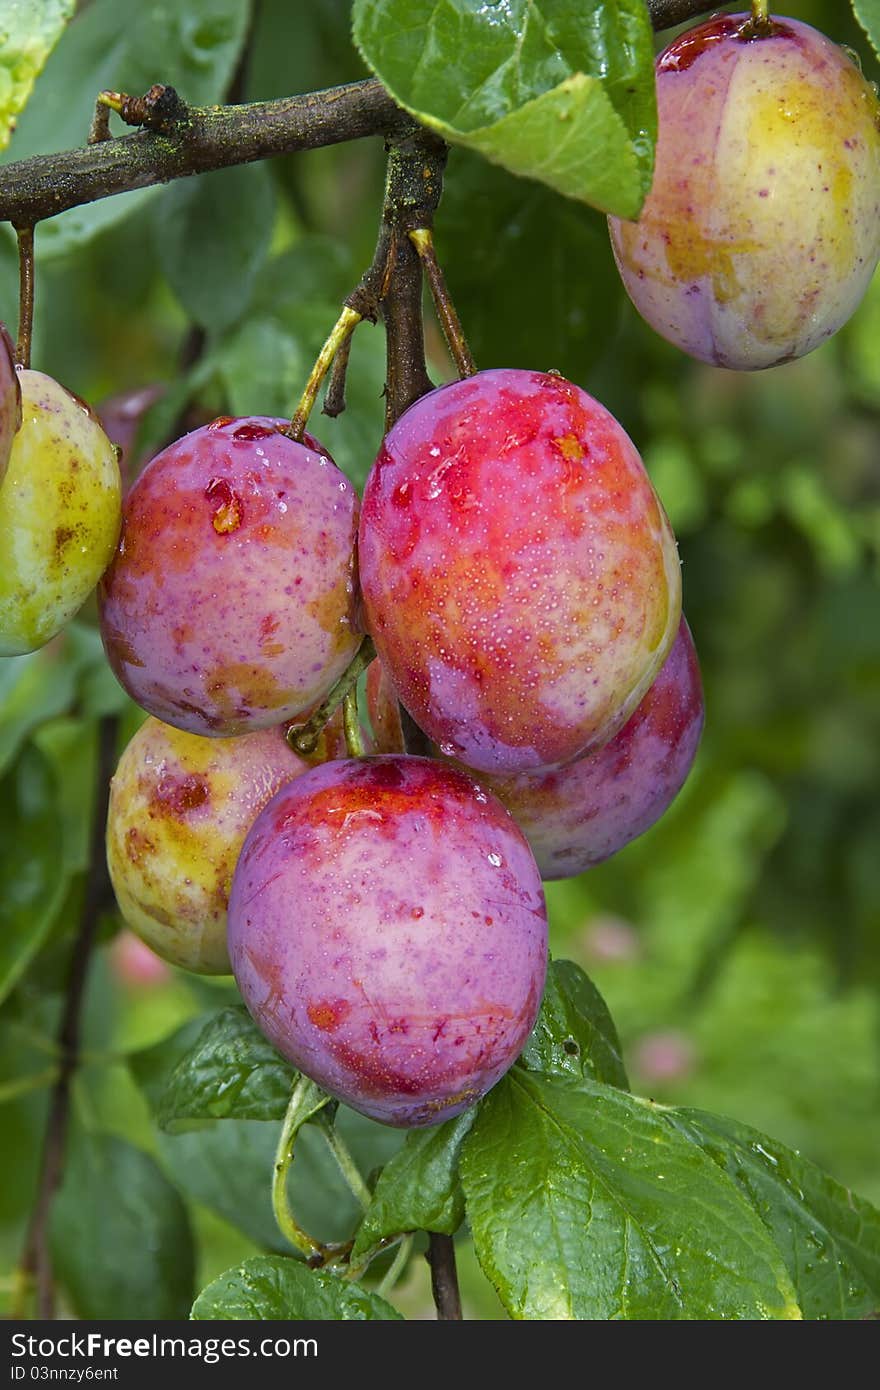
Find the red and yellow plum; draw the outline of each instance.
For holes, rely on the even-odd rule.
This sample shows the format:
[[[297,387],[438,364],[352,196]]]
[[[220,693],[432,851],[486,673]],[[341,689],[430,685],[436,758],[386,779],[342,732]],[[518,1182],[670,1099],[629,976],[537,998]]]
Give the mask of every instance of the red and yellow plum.
[[[51,378],[37,371],[23,370],[18,373],[21,396],[21,425],[12,440],[7,472],[0,491],[0,532],[4,552],[0,569],[0,657],[34,651],[56,636],[82,606],[111,560],[119,534],[121,507],[121,480],[115,452],[91,408]]]
[[[324,764],[281,790],[260,814],[246,839],[233,880],[229,909],[229,949],[235,978],[257,1025],[285,1057],[338,1098],[377,1120],[403,1127],[436,1124],[473,1104],[511,1066],[533,1027],[543,989],[547,958],[547,921],[541,881],[526,840],[502,805],[458,768],[426,758],[390,755]]]
[[[704,721],[704,703],[698,660],[687,623],[682,619],[677,639],[661,671],[627,724],[600,750],[554,771],[518,774],[503,779],[487,775],[481,779],[509,809],[529,841],[544,880],[571,877],[612,856],[656,822],[679,793],[694,761]]]
[[[21,395],[18,375],[15,368],[14,349],[10,335],[4,324],[0,323],[0,486],[5,478],[14,436],[21,424]]]
[[[480,771],[511,772],[561,764],[603,744],[626,722],[651,684],[675,639],[680,617],[680,568],[674,537],[634,445],[612,415],[584,391],[555,374],[507,369],[486,371],[439,389],[415,402],[388,434],[366,484],[359,536],[359,561],[366,622],[398,698],[444,753]]]
[[[283,423],[260,417],[233,419],[223,417],[177,440],[150,463],[127,495],[120,546],[99,592],[103,640],[112,669],[132,698],[161,720],[192,733],[217,737],[235,736],[294,719],[319,701],[350,662],[360,640],[355,617],[355,544],[358,506],[355,490],[325,452],[309,437],[297,444],[280,431]]]
[[[280,729],[260,731],[235,739],[208,739],[175,729],[149,717],[124,751],[111,784],[106,840],[108,868],[121,914],[133,931],[165,961],[202,974],[230,974],[226,941],[227,907],[235,865],[247,832],[262,808],[283,785],[308,770],[309,764],[292,753]]]
[[[625,286],[637,309],[656,331],[697,359],[729,368],[760,369],[797,358],[818,346],[846,321],[860,302],[880,256],[880,102],[848,53],[807,24],[789,19],[773,20],[764,33],[747,14],[719,16],[677,37],[657,60],[659,131],[653,186],[637,223],[610,218],[612,244]]]

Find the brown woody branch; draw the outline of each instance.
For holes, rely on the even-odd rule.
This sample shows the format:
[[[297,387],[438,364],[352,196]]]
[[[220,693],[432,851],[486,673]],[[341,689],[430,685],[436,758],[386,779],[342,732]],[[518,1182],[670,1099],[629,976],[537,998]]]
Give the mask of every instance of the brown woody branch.
[[[0,172],[0,220],[24,228],[74,207],[128,191],[226,167],[376,135],[390,137],[414,130],[415,122],[398,107],[376,78],[280,100],[239,105],[198,108],[179,105],[154,117],[157,128],[92,143],[81,149],[38,156],[8,164]],[[662,29],[715,9],[703,0],[647,0],[654,29]],[[130,114],[151,117],[148,99],[138,98],[144,110],[130,108]]]

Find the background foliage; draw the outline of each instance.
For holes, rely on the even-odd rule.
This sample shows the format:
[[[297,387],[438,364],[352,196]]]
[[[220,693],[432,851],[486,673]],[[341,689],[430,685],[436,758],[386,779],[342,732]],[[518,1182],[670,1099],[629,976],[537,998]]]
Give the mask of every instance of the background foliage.
[[[685,603],[706,681],[708,722],[695,773],[665,820],[608,864],[549,890],[552,952],[579,961],[602,991],[617,1025],[633,1091],[664,1103],[712,1111],[771,1134],[874,1202],[880,1201],[880,1065],[878,1003],[880,972],[880,277],[849,327],[805,361],[746,377],[690,363],[641,324],[620,290],[601,214],[454,148],[435,234],[451,289],[479,364],[556,368],[601,398],[636,439],[681,541]],[[289,414],[327,327],[372,254],[383,176],[382,149],[373,141],[291,157],[123,196],[73,211],[40,227],[34,363],[92,402],[158,382],[165,391],[144,422],[133,456],[165,439],[188,400],[202,413]],[[284,1248],[271,1216],[267,1180],[277,1135],[265,1108],[288,1081],[264,1069],[254,1083],[254,1117],[176,1126],[168,1072],[201,1033],[203,1017],[237,1001],[231,987],[147,964],[107,906],[86,1012],[86,1063],[76,1082],[74,1150],[55,1215],[54,1248],[69,1307],[84,1316],[186,1316],[193,1293],[235,1262],[260,1254],[260,1286],[284,1277],[268,1257]],[[142,718],[107,674],[89,610],[46,651],[0,664],[0,1124],[0,1250],[8,1295],[33,1190],[70,936],[82,900],[100,713],[120,712],[120,747]],[[83,144],[97,89],[140,91],[159,78],[195,101],[266,98],[358,78],[366,71],[350,39],[348,1],[192,0],[182,5],[90,0],[49,59],[4,158]],[[354,340],[347,412],[318,431],[341,465],[361,484],[382,436],[383,333],[365,326]],[[357,1210],[315,1130],[303,1130],[293,1200],[325,1239],[345,1234]],[[480,1186],[479,1148],[504,1142],[505,1110],[552,1082],[526,1074],[500,1091],[465,1144],[462,1174],[474,1197],[474,1238],[492,1244],[491,1199]],[[868,76],[880,76],[867,41],[839,0],[788,0],[785,11],[860,49]],[[400,1146],[400,1136],[348,1113],[341,1122],[363,1172],[379,1168]],[[475,1272],[468,1236],[460,1244],[469,1316],[499,1316],[499,1304]],[[0,239],[0,318],[16,321],[17,269],[12,237]],[[408,1315],[431,1315],[419,1260],[391,1300]],[[334,1316],[393,1317],[368,1294]],[[225,1295],[215,1283],[198,1316],[227,1316]],[[435,330],[429,340],[435,380],[451,374]],[[694,1143],[669,1138],[686,1169]]]

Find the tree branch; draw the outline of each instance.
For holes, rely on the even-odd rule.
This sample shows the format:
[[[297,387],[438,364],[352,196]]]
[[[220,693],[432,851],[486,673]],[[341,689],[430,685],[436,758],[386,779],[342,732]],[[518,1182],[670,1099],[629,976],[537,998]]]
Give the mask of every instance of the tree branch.
[[[115,764],[118,718],[106,715],[99,723],[99,748],[96,776],[96,791],[91,838],[90,866],[77,936],[74,944],[64,1005],[58,1034],[59,1070],[52,1094],[41,1159],[37,1190],[25,1239],[20,1265],[24,1294],[31,1281],[36,1281],[37,1300],[36,1317],[51,1320],[54,1310],[54,1291],[49,1242],[49,1222],[53,1197],[62,1177],[69,1120],[71,1084],[79,1064],[79,1044],[81,1011],[99,916],[110,892],[104,844],[110,782]]]
[[[427,1255],[431,1269],[432,1294],[437,1310],[437,1320],[462,1320],[462,1313],[453,1239],[449,1236],[432,1232],[429,1235],[429,1247]]]
[[[37,156],[5,165],[0,182],[0,219],[21,228],[102,198],[196,174],[270,157],[376,135],[393,136],[412,131],[416,123],[397,106],[378,80],[372,79],[280,100],[239,105],[181,109],[176,118],[155,129],[100,141],[77,150]],[[647,0],[654,29],[663,29],[718,8],[701,0]],[[403,251],[404,269],[411,251]]]
[[[15,226],[28,225],[91,201],[182,177],[298,151],[411,128],[414,121],[396,106],[377,79],[369,80],[294,97],[239,106],[187,108],[185,118],[166,131],[144,130],[63,153],[42,155],[8,164],[3,170],[0,191],[0,220],[8,220]]]

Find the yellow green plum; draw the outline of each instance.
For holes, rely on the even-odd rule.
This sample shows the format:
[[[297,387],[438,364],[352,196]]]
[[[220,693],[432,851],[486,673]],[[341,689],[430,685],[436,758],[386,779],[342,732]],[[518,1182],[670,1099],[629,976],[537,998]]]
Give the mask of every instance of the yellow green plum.
[[[653,185],[638,222],[609,219],[613,249],[626,289],[639,312],[656,331],[698,360],[733,369],[761,369],[796,359],[816,348],[845,323],[861,301],[880,256],[880,102],[850,54],[809,25],[790,19],[772,19],[764,26],[741,14],[719,16],[679,36],[656,60],[659,130]]]
[[[0,568],[0,655],[17,655],[36,650],[55,637],[82,606],[113,557],[121,521],[121,482],[116,452],[90,408],[53,379],[35,370],[19,371],[22,423],[13,438],[7,473],[0,492],[0,534],[3,538],[3,564]]]

